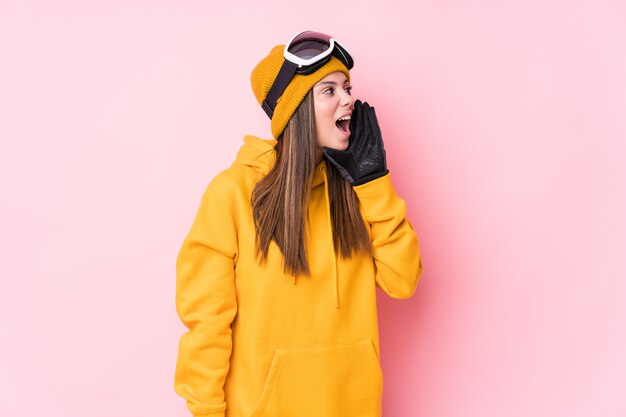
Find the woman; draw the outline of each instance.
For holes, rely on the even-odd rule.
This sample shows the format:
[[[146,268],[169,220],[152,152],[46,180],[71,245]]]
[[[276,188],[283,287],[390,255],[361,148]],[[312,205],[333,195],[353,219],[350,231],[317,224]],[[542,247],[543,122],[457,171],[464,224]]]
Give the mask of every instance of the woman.
[[[380,417],[382,388],[376,306],[376,286],[396,299],[412,296],[422,270],[417,236],[406,218],[406,203],[395,193],[386,164],[381,134],[373,107],[352,98],[350,91],[351,55],[337,41],[319,32],[302,32],[285,45],[278,45],[252,70],[251,83],[256,98],[271,119],[273,141],[247,135],[233,165],[215,177],[204,192],[198,213],[177,257],[177,312],[189,331],[181,337],[175,379],[175,391],[186,399],[192,415],[216,417]]]

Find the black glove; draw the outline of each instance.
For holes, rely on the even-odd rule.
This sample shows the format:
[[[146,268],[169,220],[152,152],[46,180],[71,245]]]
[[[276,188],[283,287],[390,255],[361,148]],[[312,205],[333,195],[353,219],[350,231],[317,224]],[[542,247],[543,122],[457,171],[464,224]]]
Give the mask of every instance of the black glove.
[[[322,149],[326,157],[353,186],[361,185],[387,174],[385,151],[379,126],[374,108],[369,106],[367,102],[363,103],[359,100],[355,100],[354,109],[351,116],[349,146],[345,151],[324,147]]]

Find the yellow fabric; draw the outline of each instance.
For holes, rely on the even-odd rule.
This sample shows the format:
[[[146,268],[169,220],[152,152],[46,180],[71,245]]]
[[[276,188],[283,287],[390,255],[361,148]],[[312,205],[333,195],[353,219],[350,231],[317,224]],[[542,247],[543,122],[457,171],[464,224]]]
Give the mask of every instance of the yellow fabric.
[[[307,245],[311,276],[294,279],[283,272],[282,254],[273,242],[266,263],[260,265],[255,256],[255,232],[250,203],[251,192],[257,181],[268,172],[274,162],[274,141],[247,136],[235,162],[211,181],[202,196],[199,209],[177,257],[176,306],[180,318],[190,331],[181,336],[175,378],[175,391],[187,401],[188,408],[194,416],[231,417],[380,417],[383,379],[380,366],[376,300],[376,286],[394,298],[408,298],[414,293],[422,268],[417,236],[407,219],[405,202],[395,193],[389,174],[355,188],[374,249],[373,259],[362,255],[346,260],[334,254],[330,222],[326,170],[333,169],[323,161],[315,170],[307,221]]]
[[[305,75],[295,74],[283,94],[279,97],[271,122],[271,130],[274,138],[278,139],[284,130],[291,117],[311,88],[318,82],[330,73],[340,71],[346,74],[347,79],[350,80],[350,74],[346,66],[333,55],[328,62],[312,74]],[[276,45],[269,54],[256,65],[251,74],[251,83],[253,92],[259,104],[263,103],[284,61],[284,45]]]

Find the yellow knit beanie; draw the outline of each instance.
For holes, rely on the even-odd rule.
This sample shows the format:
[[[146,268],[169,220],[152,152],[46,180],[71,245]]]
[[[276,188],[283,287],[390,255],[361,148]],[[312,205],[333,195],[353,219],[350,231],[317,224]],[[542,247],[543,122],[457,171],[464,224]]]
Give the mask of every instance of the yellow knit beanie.
[[[346,66],[333,55],[328,62],[316,71],[307,75],[295,74],[283,94],[278,99],[271,122],[271,129],[274,138],[278,140],[290,119],[310,89],[319,81],[329,74],[338,71],[343,72],[350,81],[350,73]],[[259,105],[263,103],[284,61],[284,51],[285,45],[277,45],[270,51],[269,55],[259,62],[251,73],[251,81],[252,89]]]

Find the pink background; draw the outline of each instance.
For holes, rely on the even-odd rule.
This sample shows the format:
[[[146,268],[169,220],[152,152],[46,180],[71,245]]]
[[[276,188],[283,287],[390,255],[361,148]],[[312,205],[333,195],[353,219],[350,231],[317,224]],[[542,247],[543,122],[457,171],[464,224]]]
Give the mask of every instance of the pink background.
[[[329,32],[345,43],[357,59],[353,74],[354,95],[375,105],[388,152],[388,162],[396,188],[409,204],[409,215],[419,235],[425,270],[414,298],[395,301],[379,293],[382,356],[385,375],[384,416],[468,417],[567,416],[626,416],[626,408],[626,170],[626,6],[621,1],[477,1],[295,2],[53,1],[0,1],[0,332],[0,416],[188,416],[184,401],[172,391],[178,340],[184,329],[174,311],[175,258],[197,210],[203,189],[214,175],[230,165],[247,132],[269,138],[269,122],[255,101],[249,85],[250,70],[274,46],[304,28]]]

